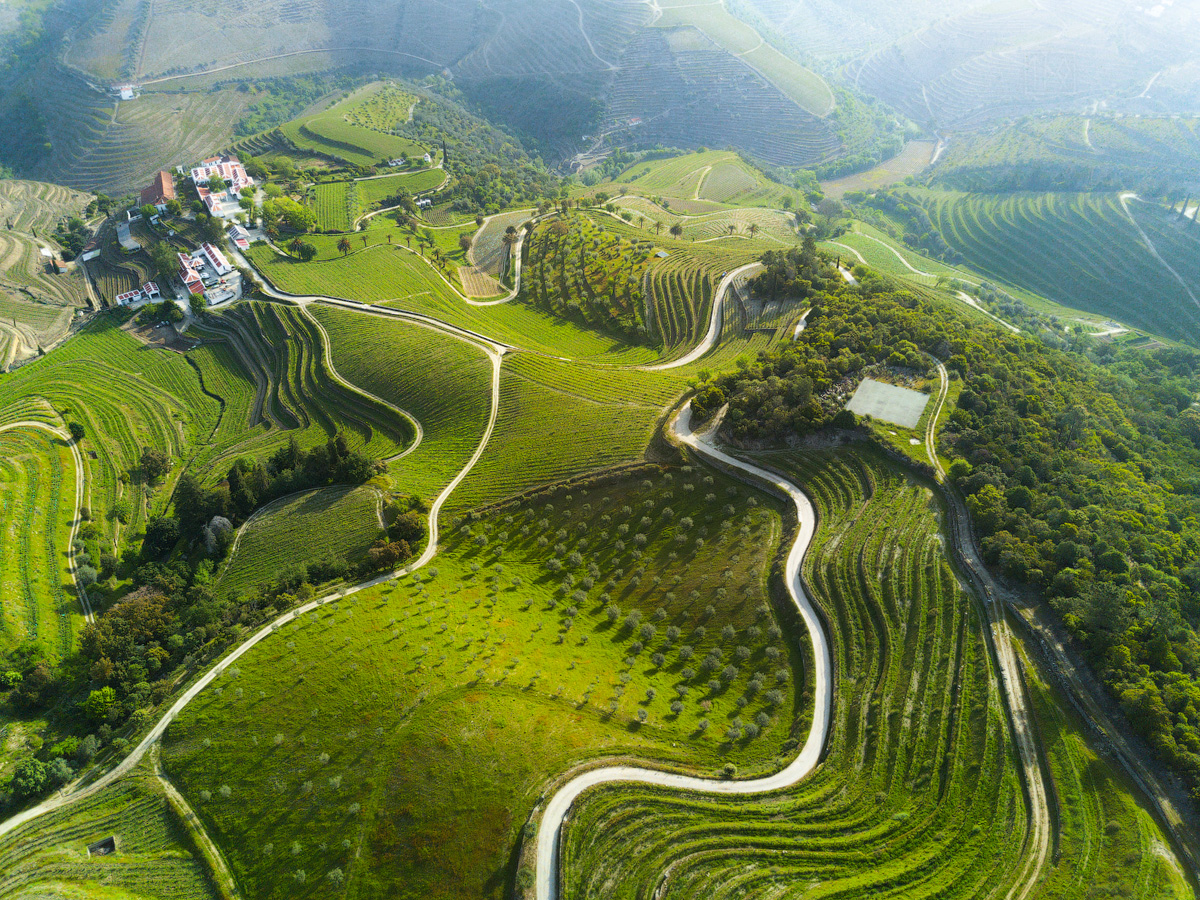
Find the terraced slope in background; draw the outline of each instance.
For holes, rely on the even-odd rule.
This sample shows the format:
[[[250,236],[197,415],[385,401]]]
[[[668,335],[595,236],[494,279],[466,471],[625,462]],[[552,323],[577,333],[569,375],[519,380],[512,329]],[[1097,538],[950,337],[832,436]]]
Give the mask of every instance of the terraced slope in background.
[[[1200,339],[1200,229],[1157,206],[1108,194],[976,195],[910,190],[901,193],[925,207],[941,235],[976,271],[1068,306],[1112,318],[1193,345]]]

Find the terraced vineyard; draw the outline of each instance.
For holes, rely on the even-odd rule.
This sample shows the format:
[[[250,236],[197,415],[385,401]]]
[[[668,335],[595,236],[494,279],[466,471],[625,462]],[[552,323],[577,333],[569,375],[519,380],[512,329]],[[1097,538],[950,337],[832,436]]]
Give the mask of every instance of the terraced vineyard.
[[[6,652],[27,640],[39,643],[53,658],[70,654],[82,622],[82,613],[70,575],[69,545],[75,500],[75,460],[63,440],[40,430],[28,429],[0,431],[0,595],[5,598],[0,607],[0,652]]]
[[[21,420],[39,420],[62,428],[69,419],[83,424],[87,435],[82,449],[87,487],[85,503],[90,509],[96,533],[83,543],[92,560],[99,561],[101,550],[120,550],[122,538],[135,533],[152,512],[163,508],[179,470],[176,466],[157,490],[134,478],[143,448],[151,447],[177,459],[186,459],[198,442],[211,434],[221,418],[221,402],[205,394],[195,373],[181,354],[150,351],[120,327],[121,316],[107,314],[97,317],[76,336],[45,357],[0,380],[0,424]]]
[[[368,166],[403,156],[421,157],[428,149],[410,140],[377,129],[379,118],[394,98],[391,89],[381,88],[374,91],[360,92],[313,116],[288,123],[279,130],[297,148],[335,157],[351,165]]]
[[[378,459],[395,456],[411,445],[416,435],[410,422],[384,404],[336,380],[332,375],[320,325],[302,310],[278,304],[244,303],[205,327],[217,344],[207,344],[190,355],[204,381],[205,390],[225,400],[222,417],[206,446],[200,448],[193,463],[201,471],[223,476],[225,468],[241,455],[265,456],[294,437],[304,449],[342,433],[350,446]]]
[[[798,203],[799,192],[768,180],[759,172],[746,164],[737,153],[726,151],[706,151],[659,160],[636,163],[614,179],[614,183],[631,192],[682,200],[703,200],[747,206],[780,207],[786,197]]]
[[[587,472],[642,459],[662,410],[681,390],[679,377],[577,365],[521,354],[506,361],[501,377],[500,407],[495,431],[483,457],[450,500],[449,507],[459,511],[491,503],[535,486],[551,483]]]
[[[1113,319],[1187,343],[1197,343],[1200,326],[1200,233],[1170,219],[1164,208],[1129,200],[1129,214],[1116,194],[967,195],[958,193],[908,190],[905,196],[925,207],[944,239],[979,271],[1002,283],[1012,284],[1061,304]],[[1149,232],[1161,260],[1146,245],[1131,216]],[[1165,266],[1170,265],[1181,276],[1177,279]],[[1113,291],[1113,284],[1125,285],[1121,291]]]
[[[1009,886],[1021,871],[1028,813],[1013,765],[1011,735],[978,607],[961,591],[938,536],[938,509],[929,491],[872,455],[845,453],[769,456],[768,460],[792,473],[816,501],[821,525],[803,568],[814,599],[824,610],[838,675],[832,738],[820,768],[794,789],[758,797],[691,796],[633,786],[597,788],[578,801],[565,833],[563,897],[642,897],[651,885],[673,897],[732,897],[801,891],[818,885],[831,896],[972,897]],[[1184,897],[1189,892],[1178,873],[1152,850],[1157,830],[1142,809],[1124,801],[1117,785],[1042,693],[1043,712],[1055,715],[1054,741],[1047,748],[1060,767],[1061,814],[1071,839],[1036,895],[1060,898],[1097,896]],[[1106,831],[1096,830],[1097,815],[1114,815]],[[1086,833],[1093,843],[1087,852],[1078,843]]]
[[[715,33],[703,33],[689,28],[647,29],[631,39],[619,60],[619,69],[607,90],[604,131],[611,143],[648,148],[658,146],[696,148],[708,146],[737,147],[770,164],[789,167],[811,167],[838,153],[842,143],[828,119],[809,110],[819,108],[828,111],[831,97],[822,81],[810,82],[811,73],[786,59],[766,43],[743,55],[734,55],[728,45],[733,34],[714,22]],[[708,4],[666,11],[661,23],[711,13],[736,23],[721,5]],[[747,28],[737,23],[732,32]]]
[[[254,589],[274,585],[279,575],[286,572],[296,576],[308,564],[339,558],[347,560],[352,566],[362,562],[370,545],[384,535],[379,519],[380,495],[374,488],[338,486],[309,491],[283,498],[261,509],[241,528],[234,551],[229,557],[216,586],[219,595],[233,598],[250,594]],[[325,535],[323,540],[314,543],[313,535]]]
[[[47,117],[54,151],[34,170],[48,179],[75,187],[118,196],[144,188],[165,162],[189,164],[232,142],[232,125],[241,117],[251,96],[231,89],[178,93],[146,92],[133,101],[114,103],[68,75],[46,82],[45,104],[57,113]]]
[[[441,169],[427,169],[414,173],[372,178],[354,181],[341,181],[321,183],[313,189],[312,204],[316,213],[318,230],[352,231],[360,216],[402,192],[415,195],[435,189],[446,179]]]
[[[0,897],[13,900],[33,896],[97,896],[97,891],[114,898],[155,897],[164,900],[219,900],[222,896],[214,887],[210,869],[195,848],[190,824],[173,804],[154,775],[144,766],[120,783],[72,807],[60,810],[0,839]],[[110,856],[89,857],[87,845],[114,836],[119,850]]]
[[[352,182],[334,182],[318,184],[313,191],[313,206],[316,214],[317,228],[326,231],[350,231],[361,207],[358,183]]]
[[[391,463],[389,469],[401,490],[430,499],[458,473],[477,446],[489,416],[491,367],[483,353],[470,345],[424,327],[325,306],[313,306],[310,312],[329,334],[333,362],[341,375],[356,385],[410,412],[423,427],[423,440],[413,453]]]
[[[67,273],[55,274],[48,268],[49,259],[40,252],[45,249],[60,257],[62,251],[52,236],[56,227],[68,218],[81,216],[90,199],[89,195],[55,185],[26,181],[0,180],[0,255],[0,343],[0,371],[14,359],[35,354],[39,347],[49,346],[65,334],[75,309],[87,305],[88,298],[84,275],[77,265],[71,265]]]
[[[277,253],[264,244],[254,244],[247,255],[278,289],[298,294],[331,296],[377,304],[435,316],[440,320],[536,351],[581,358],[603,359],[614,364],[635,364],[653,361],[657,355],[650,347],[630,347],[614,342],[611,334],[589,329],[518,302],[485,308],[467,305],[415,250],[402,249],[403,233],[393,225],[379,224],[356,236],[355,241],[365,236],[368,242],[366,250],[357,249],[344,260],[336,250],[337,236],[310,236],[309,240],[319,249],[318,259],[305,264]],[[390,248],[385,239],[390,233],[394,241]]]

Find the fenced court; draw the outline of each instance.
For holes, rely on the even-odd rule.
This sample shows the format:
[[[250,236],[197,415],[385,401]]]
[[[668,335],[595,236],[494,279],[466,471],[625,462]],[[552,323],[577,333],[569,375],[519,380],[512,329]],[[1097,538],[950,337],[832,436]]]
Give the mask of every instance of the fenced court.
[[[860,416],[868,415],[875,419],[908,428],[916,428],[930,398],[928,394],[866,378],[859,385],[846,408]]]

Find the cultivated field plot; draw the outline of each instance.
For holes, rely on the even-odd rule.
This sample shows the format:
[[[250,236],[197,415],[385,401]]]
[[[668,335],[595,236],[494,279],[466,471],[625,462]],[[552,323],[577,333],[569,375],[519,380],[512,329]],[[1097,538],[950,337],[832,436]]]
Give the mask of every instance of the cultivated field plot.
[[[916,427],[930,399],[931,395],[866,378],[859,385],[846,408],[858,415],[872,418],[911,429]]]
[[[279,129],[298,148],[336,157],[352,165],[369,166],[404,156],[423,156],[428,149],[410,140],[399,137],[379,128],[387,108],[394,107],[394,89],[390,86],[376,86],[358,92],[316,115],[287,123]],[[405,99],[405,110],[411,107],[411,103]]]
[[[326,872],[339,868],[351,890],[378,896],[466,898],[491,895],[489,877],[506,863],[547,777],[583,760],[627,753],[713,772],[730,759],[746,772],[770,769],[809,720],[799,636],[773,613],[766,582],[782,527],[776,504],[766,496],[705,469],[652,467],[619,477],[571,486],[444,524],[443,550],[433,567],[326,606],[271,635],[190,705],[170,730],[164,752],[167,768],[222,846],[248,896],[292,895],[301,868],[309,884],[323,884]],[[739,716],[755,724],[756,736],[728,742],[728,722]]]
[[[944,239],[978,271],[1003,284],[1011,284],[1068,307],[1083,310],[1170,338],[1194,344],[1200,340],[1200,282],[1200,231],[1172,217],[1165,208],[1110,194],[1051,194],[969,195],[952,192],[905,189],[905,197],[924,206]],[[1154,255],[1134,221],[1145,231],[1161,260]],[[1113,284],[1125,286],[1114,292]]]
[[[58,438],[38,429],[0,431],[0,598],[0,651],[7,651],[27,640],[37,643],[52,657],[66,656],[73,649],[75,638],[82,623],[82,611],[70,576],[69,539],[75,504],[75,461],[68,447]]]
[[[939,539],[937,507],[929,490],[875,455],[844,451],[837,454],[768,454],[769,463],[791,474],[818,506],[818,532],[803,567],[814,601],[825,612],[837,678],[830,743],[822,763],[807,779],[786,791],[747,797],[684,794],[632,785],[604,786],[579,799],[564,830],[562,897],[634,898],[666,879],[672,897],[692,899],[807,895],[817,881],[829,896],[974,899],[983,891],[1009,888],[1022,870],[1030,821],[1013,760],[1013,742],[977,604],[962,592]],[[1151,852],[1158,830],[1145,812],[1124,797],[1114,775],[1046,696],[1045,746],[1056,768],[1063,830],[1062,855],[1032,896],[1063,898],[1110,896],[1148,898],[1188,896],[1189,890],[1169,862]],[[750,716],[720,720],[735,746],[743,741]]]
[[[866,171],[832,181],[821,182],[821,187],[826,196],[840,200],[847,192],[862,191],[868,192],[893,185],[928,168],[936,146],[932,141],[908,141],[900,154]]]
[[[534,210],[522,210],[493,216],[487,219],[483,227],[476,233],[467,257],[469,263],[488,275],[499,277],[506,263],[508,256],[508,248],[503,242],[504,236],[508,227],[520,228],[533,214]]]
[[[286,573],[303,581],[301,574],[309,564],[335,559],[345,559],[352,567],[362,562],[370,545],[384,535],[379,516],[381,498],[374,488],[338,486],[309,491],[283,498],[261,509],[240,529],[235,550],[228,559],[215,588],[218,595],[230,598],[247,595],[257,588],[273,586],[280,575]]]
[[[479,444],[490,413],[491,366],[481,349],[421,326],[326,306],[312,306],[311,313],[329,335],[333,363],[341,375],[355,385],[410,412],[421,425],[424,434],[420,445],[410,454],[389,464],[389,472],[399,490],[431,500],[459,472]]]
[[[38,819],[0,839],[0,896],[9,900],[34,897],[57,898],[101,897],[117,899],[152,897],[167,900],[220,900],[202,856],[196,852],[189,829],[155,778],[144,765],[129,776],[89,798]],[[87,844],[115,836],[116,853],[88,858]]]

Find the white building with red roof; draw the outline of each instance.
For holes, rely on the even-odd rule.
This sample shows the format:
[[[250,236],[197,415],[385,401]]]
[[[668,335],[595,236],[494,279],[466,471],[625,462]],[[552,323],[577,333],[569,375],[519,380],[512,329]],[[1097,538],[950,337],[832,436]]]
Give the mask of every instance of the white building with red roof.
[[[219,176],[235,193],[254,183],[236,156],[224,156],[205,159],[199,166],[192,169],[191,174],[194,184],[198,186],[205,185],[214,177]]]

